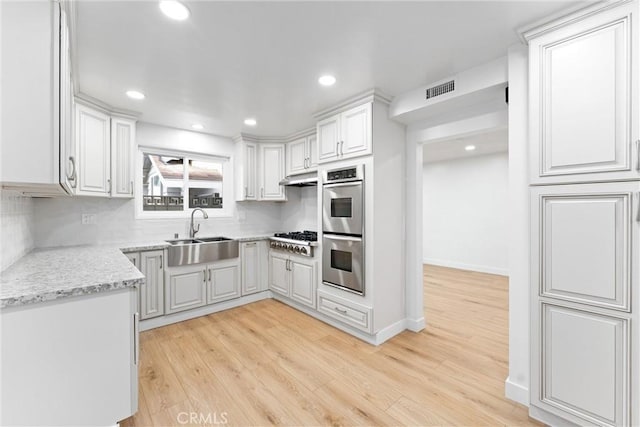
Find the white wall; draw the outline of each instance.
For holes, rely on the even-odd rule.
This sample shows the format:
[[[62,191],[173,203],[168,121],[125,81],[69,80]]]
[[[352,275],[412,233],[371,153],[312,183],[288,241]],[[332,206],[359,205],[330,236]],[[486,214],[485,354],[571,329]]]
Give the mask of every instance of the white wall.
[[[0,271],[4,270],[34,247],[34,208],[31,198],[21,196],[20,193],[4,190],[0,190]]]
[[[282,204],[282,211],[281,215],[282,225],[282,229],[288,231],[295,231],[304,230],[319,231],[318,218],[318,190],[316,186],[308,187],[291,187],[287,188],[287,193],[288,201]]]
[[[509,376],[506,381],[506,397],[528,406],[529,402],[530,363],[529,350],[529,289],[530,265],[529,250],[530,246],[529,225],[528,126],[528,51],[525,46],[516,45],[509,49],[508,62],[510,100],[509,109],[509,229],[510,240],[509,249]]]
[[[505,152],[425,164],[423,170],[423,258],[426,263],[504,275],[508,274],[508,240],[507,217],[508,187],[508,154]]]

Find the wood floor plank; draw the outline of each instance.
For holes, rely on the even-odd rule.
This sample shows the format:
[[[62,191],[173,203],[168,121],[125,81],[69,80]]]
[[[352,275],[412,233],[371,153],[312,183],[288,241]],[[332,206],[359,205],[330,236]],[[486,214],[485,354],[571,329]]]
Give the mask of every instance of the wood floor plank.
[[[378,347],[372,346],[277,301],[266,300],[141,333],[141,354],[139,413],[121,423],[126,427],[190,425],[219,425],[223,414],[227,425],[252,426],[275,425],[306,426],[397,426],[401,425],[416,426],[526,426],[539,424],[528,417],[527,408],[504,398],[504,381],[508,373],[508,280],[502,276],[424,265],[424,292],[426,328],[418,333],[404,332]]]

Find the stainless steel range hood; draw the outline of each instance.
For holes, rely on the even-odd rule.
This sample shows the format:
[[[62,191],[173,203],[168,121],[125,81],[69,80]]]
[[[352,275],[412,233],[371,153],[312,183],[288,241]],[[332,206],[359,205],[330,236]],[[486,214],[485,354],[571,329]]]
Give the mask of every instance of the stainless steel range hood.
[[[279,183],[280,185],[287,186],[297,186],[301,187],[306,186],[317,186],[318,179],[317,172],[311,172],[313,173],[308,173],[297,175],[288,176]]]

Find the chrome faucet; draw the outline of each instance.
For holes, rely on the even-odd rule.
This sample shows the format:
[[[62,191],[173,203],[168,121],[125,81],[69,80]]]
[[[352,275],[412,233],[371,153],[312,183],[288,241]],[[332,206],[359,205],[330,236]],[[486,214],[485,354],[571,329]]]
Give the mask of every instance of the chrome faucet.
[[[208,214],[201,208],[195,208],[192,212],[191,216],[190,229],[190,238],[194,238],[196,233],[199,231],[200,225],[201,224],[197,224],[197,228],[194,224],[194,215],[196,211],[201,211],[203,214],[204,219],[208,219]]]

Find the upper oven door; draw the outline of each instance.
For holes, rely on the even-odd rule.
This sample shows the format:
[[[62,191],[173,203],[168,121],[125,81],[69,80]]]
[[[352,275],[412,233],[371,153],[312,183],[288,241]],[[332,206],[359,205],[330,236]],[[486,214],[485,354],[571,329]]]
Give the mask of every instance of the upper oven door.
[[[323,232],[357,235],[363,235],[363,185],[362,181],[349,182],[330,184],[325,184],[323,190]]]

